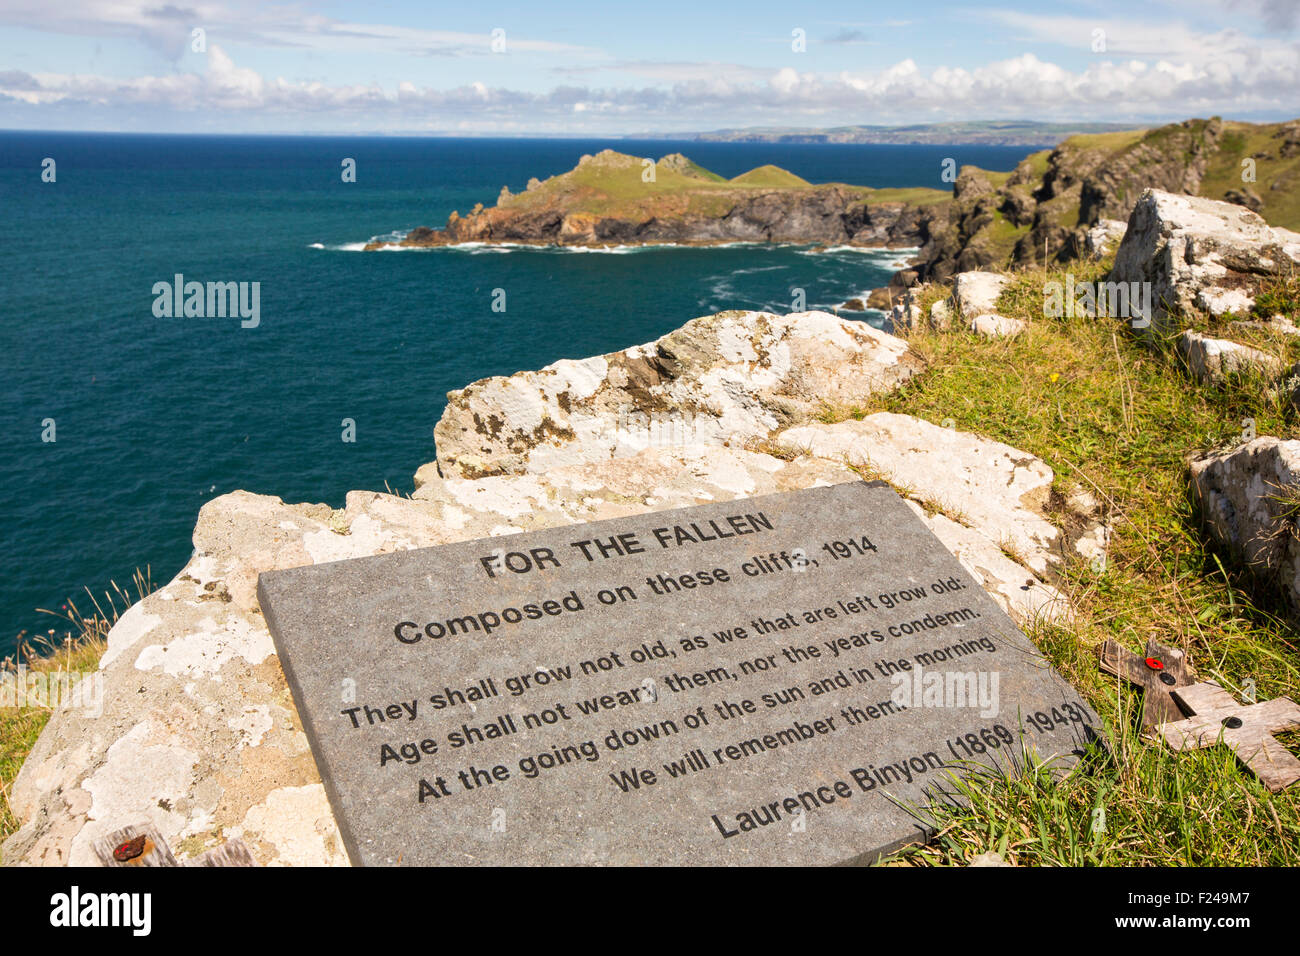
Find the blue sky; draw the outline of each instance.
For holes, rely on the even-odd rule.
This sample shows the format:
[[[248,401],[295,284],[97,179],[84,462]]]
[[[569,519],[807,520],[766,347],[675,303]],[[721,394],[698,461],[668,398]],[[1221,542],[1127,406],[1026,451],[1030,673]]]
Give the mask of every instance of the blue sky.
[[[519,4],[465,3],[256,3],[236,0],[0,0],[0,128],[164,131],[620,134],[644,131],[679,132],[752,125],[807,126],[1006,118],[1151,122],[1217,114],[1242,119],[1284,119],[1300,115],[1300,0],[1156,0],[1142,4],[1101,0],[1053,4],[1014,2],[777,3],[629,2]]]

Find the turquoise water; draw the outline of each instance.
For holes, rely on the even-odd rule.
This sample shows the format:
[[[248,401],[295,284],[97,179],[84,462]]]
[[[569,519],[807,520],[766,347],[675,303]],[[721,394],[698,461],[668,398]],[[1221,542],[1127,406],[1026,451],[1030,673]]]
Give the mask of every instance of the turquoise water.
[[[188,559],[195,514],[205,501],[236,488],[340,506],[349,489],[410,489],[414,469],[435,457],[433,431],[449,391],[477,379],[644,343],[699,315],[727,308],[790,309],[790,288],[805,288],[808,308],[832,306],[889,278],[899,253],[756,246],[592,252],[478,249],[359,253],[370,237],[443,223],[451,210],[493,203],[503,183],[520,191],[530,176],[552,176],[606,146],[647,156],[679,150],[727,177],[770,161],[813,181],[842,181],[879,186],[937,185],[943,157],[1008,170],[1029,150],[1018,148],[649,143],[589,141],[180,137],[0,132],[0,208],[4,213],[5,254],[0,259],[0,415],[6,439],[0,466],[0,519],[5,531],[4,575],[0,580],[0,656],[21,631],[40,634],[59,623],[36,611],[128,579],[148,564],[155,582],[167,582]],[[155,318],[153,287],[178,273],[193,281],[260,282],[260,325],[243,329],[238,318]],[[357,182],[341,182],[342,159],[356,159]],[[56,182],[40,181],[45,157],[56,160]],[[340,441],[344,418],[355,420],[355,444]],[[493,289],[506,291],[506,313],[492,311]]]

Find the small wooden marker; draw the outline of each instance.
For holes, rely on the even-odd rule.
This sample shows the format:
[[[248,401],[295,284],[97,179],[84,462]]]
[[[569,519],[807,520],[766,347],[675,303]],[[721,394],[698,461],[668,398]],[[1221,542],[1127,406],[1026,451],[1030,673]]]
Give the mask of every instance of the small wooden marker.
[[[1192,680],[1188,672],[1183,651],[1167,648],[1149,639],[1147,643],[1144,657],[1130,651],[1113,640],[1107,640],[1101,648],[1100,665],[1103,670],[1124,678],[1144,689],[1142,724],[1144,735],[1155,737],[1157,725],[1180,720],[1188,713],[1173,699],[1172,693],[1175,689],[1192,685]]]
[[[93,850],[102,865],[109,867],[166,867],[193,866],[201,867],[218,866],[252,867],[256,864],[245,844],[240,839],[234,839],[211,849],[199,856],[182,864],[176,860],[163,838],[150,823],[125,827],[93,843]]]
[[[1195,716],[1162,724],[1158,732],[1174,750],[1205,748],[1221,742],[1231,748],[1236,756],[1272,792],[1276,793],[1300,780],[1300,761],[1270,735],[1276,732],[1300,728],[1300,706],[1286,697],[1244,706],[1238,704],[1230,694],[1217,684],[1206,682],[1180,688],[1173,693]]]

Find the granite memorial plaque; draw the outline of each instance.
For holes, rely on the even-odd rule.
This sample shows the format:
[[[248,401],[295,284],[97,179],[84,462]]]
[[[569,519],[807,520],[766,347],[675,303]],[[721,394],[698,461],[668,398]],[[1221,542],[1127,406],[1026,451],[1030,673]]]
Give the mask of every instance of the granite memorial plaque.
[[[356,865],[865,863],[925,834],[926,807],[976,764],[1006,769],[1032,755],[1070,767],[1099,726],[1096,716],[893,490],[882,483],[858,482],[266,573],[260,577],[259,596],[350,856]]]

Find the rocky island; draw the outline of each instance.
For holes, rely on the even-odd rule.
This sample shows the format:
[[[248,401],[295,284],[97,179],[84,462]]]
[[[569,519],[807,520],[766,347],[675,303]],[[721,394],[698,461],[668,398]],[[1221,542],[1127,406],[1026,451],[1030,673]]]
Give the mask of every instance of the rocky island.
[[[753,242],[844,243],[873,247],[917,246],[922,238],[918,224],[925,209],[949,201],[950,193],[936,188],[883,189],[834,183],[813,184],[777,166],[764,165],[728,180],[675,152],[655,161],[607,150],[583,156],[574,169],[543,181],[532,179],[523,193],[513,194],[504,186],[495,207],[476,205],[466,217],[453,210],[443,229],[416,228],[396,245],[407,247],[442,246],[476,242],[587,246],[630,244],[711,244],[740,241]],[[391,244],[374,242],[365,247],[372,251]]]

